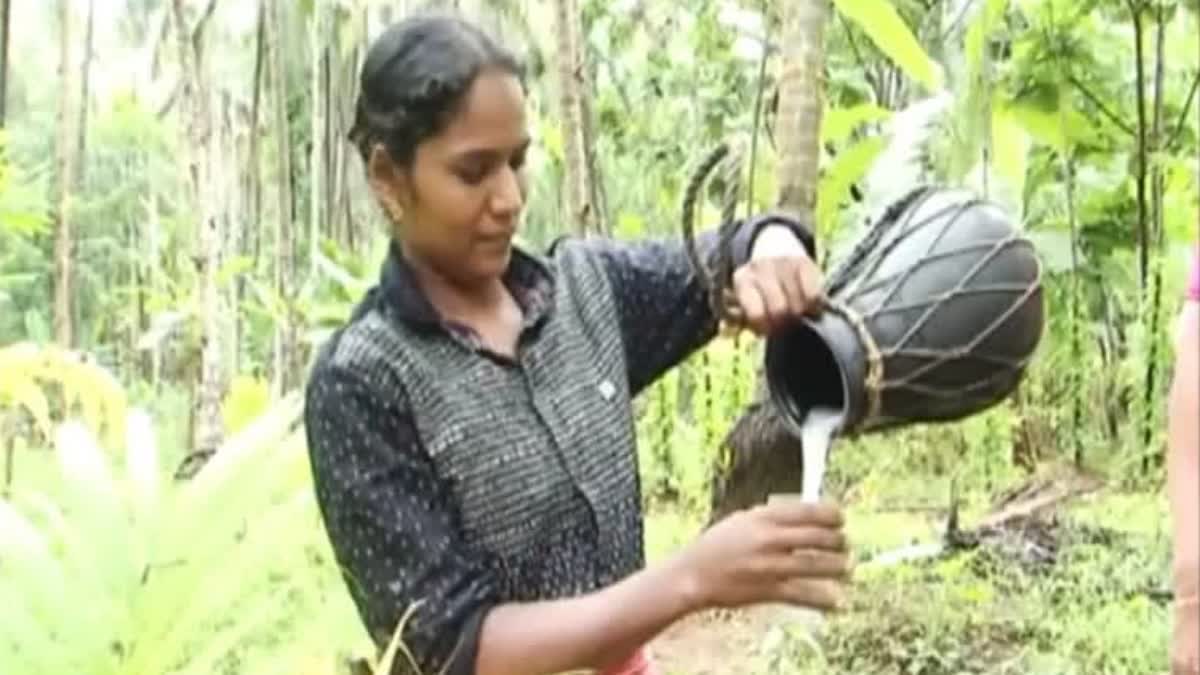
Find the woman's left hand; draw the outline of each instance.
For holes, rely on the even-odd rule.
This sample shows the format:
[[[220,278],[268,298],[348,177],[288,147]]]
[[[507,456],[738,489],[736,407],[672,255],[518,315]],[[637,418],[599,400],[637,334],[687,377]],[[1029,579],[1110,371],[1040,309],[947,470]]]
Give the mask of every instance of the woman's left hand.
[[[799,239],[787,228],[780,226],[767,226],[756,237],[750,260],[735,271],[732,278],[734,299],[740,314],[740,325],[762,336],[768,335],[781,326],[803,315],[814,316],[822,310],[824,301],[824,280],[822,271],[810,257]]]

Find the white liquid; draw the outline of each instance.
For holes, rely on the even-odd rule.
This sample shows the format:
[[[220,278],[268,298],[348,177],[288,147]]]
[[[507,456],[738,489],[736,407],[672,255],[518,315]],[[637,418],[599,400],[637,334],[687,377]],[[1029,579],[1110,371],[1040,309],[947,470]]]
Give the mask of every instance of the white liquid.
[[[803,472],[802,476],[801,499],[806,502],[816,502],[820,500],[823,481],[826,472],[827,460],[835,431],[842,418],[839,411],[828,408],[814,408],[809,410],[801,426]],[[800,628],[811,637],[819,630],[824,621],[823,612],[813,609],[781,605],[777,607],[780,618],[785,622]],[[780,639],[778,633],[781,627],[777,625],[769,632],[765,644]]]
[[[835,430],[841,419],[839,411],[827,408],[813,408],[808,413],[801,427],[802,454],[803,462],[802,487],[802,500],[809,502],[815,502],[820,500],[824,476],[826,472],[827,458]]]

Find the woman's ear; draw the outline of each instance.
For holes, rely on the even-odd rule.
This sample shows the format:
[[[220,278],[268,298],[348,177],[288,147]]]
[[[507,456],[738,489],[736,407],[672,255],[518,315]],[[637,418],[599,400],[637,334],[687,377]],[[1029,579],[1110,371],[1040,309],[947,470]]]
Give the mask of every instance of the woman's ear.
[[[410,201],[406,181],[401,171],[392,160],[386,148],[381,144],[376,144],[372,150],[368,163],[368,181],[377,198],[391,220],[395,223],[399,223],[407,205]]]

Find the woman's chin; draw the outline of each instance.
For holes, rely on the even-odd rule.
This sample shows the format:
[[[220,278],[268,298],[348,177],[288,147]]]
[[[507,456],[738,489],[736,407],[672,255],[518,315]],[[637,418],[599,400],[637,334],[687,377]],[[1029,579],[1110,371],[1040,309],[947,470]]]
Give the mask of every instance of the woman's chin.
[[[507,269],[510,263],[512,256],[512,248],[510,244],[490,246],[481,249],[477,255],[477,268],[481,270],[487,270],[491,273],[497,276],[502,275]]]
[[[481,281],[500,278],[507,272],[512,256],[511,247],[506,247],[502,249],[476,250],[468,267],[468,275],[477,281]]]

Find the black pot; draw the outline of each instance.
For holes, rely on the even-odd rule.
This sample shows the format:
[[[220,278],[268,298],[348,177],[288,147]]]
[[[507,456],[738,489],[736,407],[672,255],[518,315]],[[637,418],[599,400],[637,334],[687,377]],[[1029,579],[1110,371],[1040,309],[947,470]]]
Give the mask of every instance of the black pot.
[[[786,424],[797,434],[810,408],[825,407],[842,412],[837,434],[847,436],[916,424],[955,421],[981,412],[1004,400],[1019,384],[1043,334],[1042,268],[1034,247],[1004,210],[963,189],[920,188],[894,204],[855,244],[849,255],[827,278],[828,307],[818,318],[801,320],[767,340],[765,369],[769,393]]]

